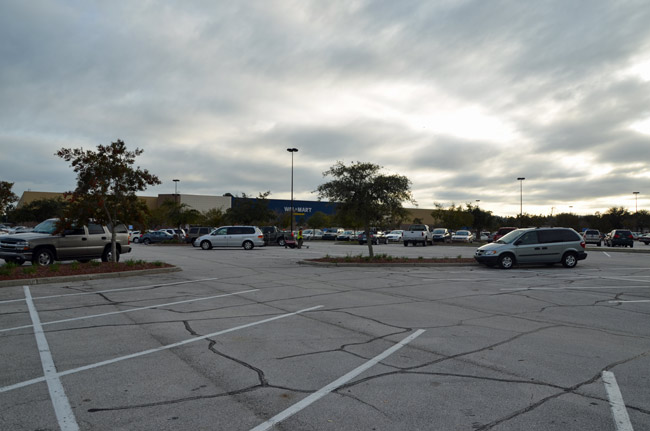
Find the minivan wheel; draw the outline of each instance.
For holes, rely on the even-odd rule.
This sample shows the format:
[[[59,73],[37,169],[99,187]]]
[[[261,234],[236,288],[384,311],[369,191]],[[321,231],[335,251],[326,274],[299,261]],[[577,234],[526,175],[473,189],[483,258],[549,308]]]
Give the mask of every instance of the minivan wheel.
[[[211,242],[207,240],[203,240],[200,245],[203,250],[209,250],[213,247],[212,246]]]
[[[568,253],[565,253],[562,259],[562,265],[567,268],[572,268],[576,266],[577,264],[577,257],[575,253],[571,252],[566,252]]]
[[[514,256],[511,254],[507,253],[499,257],[498,262],[500,268],[505,269],[511,269],[515,262]]]
[[[255,247],[254,246],[253,242],[249,241],[245,241],[242,246],[246,250],[251,250]]]

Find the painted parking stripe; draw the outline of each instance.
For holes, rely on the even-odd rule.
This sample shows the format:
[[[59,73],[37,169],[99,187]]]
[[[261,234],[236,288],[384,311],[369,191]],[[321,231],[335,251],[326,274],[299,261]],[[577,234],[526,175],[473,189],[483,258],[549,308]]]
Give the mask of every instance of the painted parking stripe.
[[[258,291],[260,289],[252,289],[250,290],[237,292],[233,293],[216,295],[212,296],[179,301],[170,303],[160,304],[117,311],[98,314],[65,319],[64,319],[42,323],[42,326],[75,321],[101,317],[106,316],[126,313],[169,306],[206,300],[236,295]],[[33,327],[31,324],[22,326],[4,329],[0,329],[0,333]]]
[[[108,293],[122,291],[135,290],[151,288],[171,286],[185,284],[201,282],[206,281],[216,280],[219,278],[206,278],[208,279],[203,279],[186,281],[151,285],[131,287],[125,288],[111,289],[96,291],[91,291],[74,293],[70,293],[46,296],[34,297],[33,298],[34,301],[44,299],[64,297],[73,296],[88,295],[102,293]],[[22,302],[26,300],[23,298],[21,299],[17,299],[0,301],[0,304],[16,302]]]
[[[611,257],[607,252],[603,252],[603,255],[604,253],[607,257],[611,258]]]
[[[643,303],[650,302],[650,300],[611,300],[613,301],[609,301],[609,303]]]
[[[220,331],[170,344],[124,356],[80,367],[57,373],[57,376],[64,376],[96,368],[126,360],[166,350],[209,338],[244,329],[277,320],[315,310],[324,307],[321,305],[312,307],[281,315],[246,324]],[[45,378],[36,378],[0,388],[0,393],[7,392],[37,383],[43,382]]]
[[[519,291],[542,290],[547,291],[570,290],[584,290],[607,289],[646,289],[650,288],[650,285],[644,285],[642,286],[582,286],[560,287],[540,287],[518,288],[502,288],[498,290],[503,291]]]
[[[611,410],[614,417],[615,426],[617,431],[633,431],[632,425],[619,388],[613,373],[609,371],[603,371],[601,374],[609,400]]]
[[[275,425],[302,410],[365,371],[403,347],[422,334],[426,330],[420,329],[414,333],[407,337],[399,343],[390,348],[326,386],[297,403],[265,422],[251,429],[251,431],[263,431],[268,430]]]
[[[42,328],[38,314],[32,300],[30,291],[28,286],[24,286],[25,298],[33,324],[35,336],[44,374],[44,378],[46,382],[57,420],[62,431],[75,431],[79,430],[77,422],[55,366],[48,343]]]

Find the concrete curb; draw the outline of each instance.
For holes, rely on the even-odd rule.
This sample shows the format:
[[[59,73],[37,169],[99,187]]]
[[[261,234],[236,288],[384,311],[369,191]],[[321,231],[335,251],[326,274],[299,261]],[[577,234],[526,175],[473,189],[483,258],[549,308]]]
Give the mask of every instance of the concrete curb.
[[[171,267],[157,268],[151,269],[115,272],[92,274],[87,274],[66,276],[50,277],[28,279],[8,280],[0,281],[0,287],[5,287],[23,285],[36,285],[57,283],[64,282],[71,282],[89,280],[100,279],[117,278],[155,274],[163,273],[178,272],[183,270],[178,267],[175,266]]]
[[[358,263],[336,262],[325,262],[303,261],[298,261],[298,264],[305,265],[329,267],[479,267],[478,262],[466,263],[427,263],[409,262],[369,263]]]

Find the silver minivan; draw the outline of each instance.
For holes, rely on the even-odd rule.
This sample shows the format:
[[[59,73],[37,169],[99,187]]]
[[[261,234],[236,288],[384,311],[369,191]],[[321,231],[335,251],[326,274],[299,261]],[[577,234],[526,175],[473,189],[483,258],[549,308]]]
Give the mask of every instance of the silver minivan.
[[[514,230],[502,237],[495,242],[485,245],[477,249],[474,256],[476,261],[490,267],[497,266],[503,269],[509,269],[516,264],[536,264],[543,263],[549,265],[561,263],[568,268],[576,267],[578,260],[584,260],[587,256],[584,239],[574,230],[569,228],[530,228]]]
[[[198,237],[192,245],[199,246],[204,250],[208,250],[214,247],[242,247],[247,250],[251,250],[256,246],[260,247],[264,245],[264,235],[258,227],[252,226],[224,226],[216,229],[209,234]]]

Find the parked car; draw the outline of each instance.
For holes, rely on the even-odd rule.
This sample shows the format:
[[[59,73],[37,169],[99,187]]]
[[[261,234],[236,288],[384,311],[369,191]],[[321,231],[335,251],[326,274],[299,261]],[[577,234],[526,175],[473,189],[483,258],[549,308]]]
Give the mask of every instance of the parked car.
[[[33,265],[45,266],[52,264],[56,261],[73,260],[84,262],[99,258],[104,262],[112,260],[111,232],[107,226],[91,223],[86,226],[75,226],[56,234],[58,219],[48,219],[38,225],[29,232],[0,236],[0,257],[6,261],[22,265],[25,261],[31,261]],[[120,254],[131,252],[128,237],[128,231],[124,225],[118,225],[116,229],[116,260],[119,260]]]
[[[352,230],[345,230],[337,236],[335,240],[338,241],[349,241],[356,240],[359,234],[356,232]]]
[[[476,261],[489,267],[497,265],[503,269],[510,269],[516,264],[544,263],[550,265],[561,263],[566,267],[571,268],[576,266],[578,261],[586,259],[585,242],[577,232],[569,228],[530,228],[526,229],[517,229],[500,238],[495,242],[484,245],[477,249],[474,256]]]
[[[493,237],[492,236],[492,241],[495,242],[502,237],[511,232],[517,229],[516,227],[500,227],[495,233]]]
[[[384,232],[378,231],[376,232],[370,232],[370,236],[371,238],[372,244],[386,244],[387,240],[386,236]],[[367,243],[367,240],[365,232],[363,232],[358,235],[358,242],[361,246],[362,245]]]
[[[166,241],[173,241],[175,237],[164,230],[158,230],[156,231],[147,232],[140,237],[139,242],[143,244],[148,245],[154,243],[160,243]]]
[[[427,225],[423,224],[412,224],[408,229],[404,231],[402,236],[403,240],[403,244],[406,248],[409,243],[415,246],[418,244],[422,244],[422,246],[426,246],[428,244],[432,244],[432,234]]]
[[[401,242],[403,239],[403,230],[393,230],[386,234],[387,243],[388,242]]]
[[[187,231],[187,235],[185,239],[185,242],[193,244],[196,239],[201,236],[211,233],[215,228],[206,226],[192,226]]]
[[[475,238],[474,234],[467,230],[460,230],[455,232],[455,233],[451,238],[452,242],[464,242],[471,243],[473,242]]]
[[[448,229],[444,228],[435,228],[432,233],[432,241],[435,242],[443,242],[443,243],[447,242],[447,243],[451,242],[451,233]]]
[[[343,232],[343,228],[325,228],[323,231],[322,240],[336,240],[337,236]]]
[[[639,241],[644,243],[646,245],[650,244],[650,234],[644,234],[639,237]]]
[[[491,233],[488,231],[482,231],[480,234],[480,241],[490,241]]]
[[[305,240],[318,240],[322,239],[323,233],[323,231],[319,229],[307,229],[303,231],[303,236]]]
[[[260,247],[265,245],[263,232],[258,227],[252,226],[224,226],[216,229],[208,235],[201,236],[195,240],[194,245],[199,246],[204,250],[208,250],[214,247],[242,247],[246,250],[250,250],[257,246]]]
[[[586,244],[596,244],[597,246],[601,246],[602,244],[602,236],[599,230],[595,229],[586,229],[583,233],[582,235],[584,240]]]
[[[604,241],[606,246],[610,247],[621,246],[629,247],[633,247],[634,243],[633,237],[630,230],[624,229],[614,229],[606,235]]]

